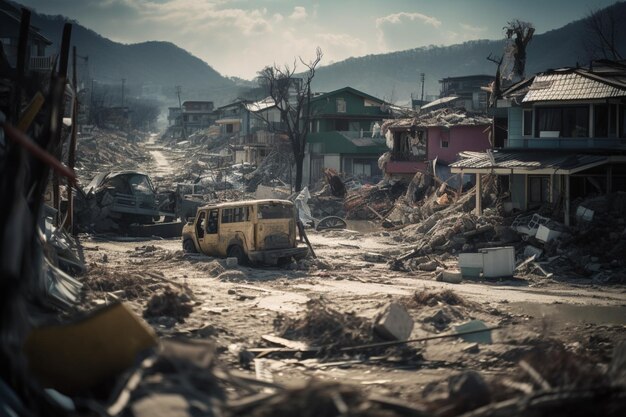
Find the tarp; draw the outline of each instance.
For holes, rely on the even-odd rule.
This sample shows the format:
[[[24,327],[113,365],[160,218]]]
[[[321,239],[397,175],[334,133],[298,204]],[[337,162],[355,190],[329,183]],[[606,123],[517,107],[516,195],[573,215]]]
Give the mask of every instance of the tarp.
[[[311,196],[308,187],[304,187],[296,198],[294,202],[298,211],[299,218],[302,223],[306,225],[307,224],[315,223],[315,219],[316,218],[312,217],[310,208],[307,203]]]

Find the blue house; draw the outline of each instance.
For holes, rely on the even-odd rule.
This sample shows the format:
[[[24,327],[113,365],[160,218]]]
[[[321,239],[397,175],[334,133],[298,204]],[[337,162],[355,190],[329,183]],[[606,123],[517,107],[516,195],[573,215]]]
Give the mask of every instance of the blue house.
[[[508,108],[508,136],[504,147],[486,152],[461,152],[461,159],[451,165],[452,173],[475,174],[477,187],[480,191],[482,173],[509,177],[503,182],[509,189],[512,206],[524,210],[547,204],[562,208],[565,225],[570,223],[572,201],[578,198],[626,190],[626,62],[598,61],[589,68],[568,68],[545,72],[507,88],[497,106]],[[477,198],[476,211],[481,212],[480,198]]]

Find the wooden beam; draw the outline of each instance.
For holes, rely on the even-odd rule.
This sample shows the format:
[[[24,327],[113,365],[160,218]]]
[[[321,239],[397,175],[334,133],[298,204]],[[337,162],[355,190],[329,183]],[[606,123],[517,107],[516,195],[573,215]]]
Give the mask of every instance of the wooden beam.
[[[476,208],[475,212],[478,216],[482,215],[482,193],[481,174],[477,172],[476,177]]]
[[[564,211],[564,223],[567,227],[568,226],[570,225],[570,177],[569,175],[565,175],[565,193],[564,200],[565,204]]]

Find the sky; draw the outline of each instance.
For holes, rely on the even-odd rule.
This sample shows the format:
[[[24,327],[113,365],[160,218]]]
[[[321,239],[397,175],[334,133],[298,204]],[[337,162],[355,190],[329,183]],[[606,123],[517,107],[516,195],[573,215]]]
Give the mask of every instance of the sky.
[[[450,45],[476,39],[499,39],[503,37],[502,27],[513,18],[533,23],[538,35],[584,17],[592,10],[612,5],[616,0],[303,0],[16,0],[40,13],[66,16],[110,39],[124,43],[134,43],[152,40],[170,41],[204,60],[223,75],[252,79],[263,66],[274,64],[292,64],[296,56],[310,61],[318,45],[324,54],[321,66],[349,58],[396,51],[431,45]]]

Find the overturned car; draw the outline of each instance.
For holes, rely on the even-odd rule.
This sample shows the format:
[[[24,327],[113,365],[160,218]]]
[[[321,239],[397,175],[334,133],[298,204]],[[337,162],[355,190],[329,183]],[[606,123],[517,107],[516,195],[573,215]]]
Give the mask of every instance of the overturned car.
[[[141,224],[150,224],[159,220],[161,216],[173,218],[175,214],[167,211],[161,211],[156,190],[147,174],[136,171],[109,171],[96,175],[83,192],[75,197],[75,204],[77,216],[77,221],[81,228],[99,231],[114,231],[134,223]]]

